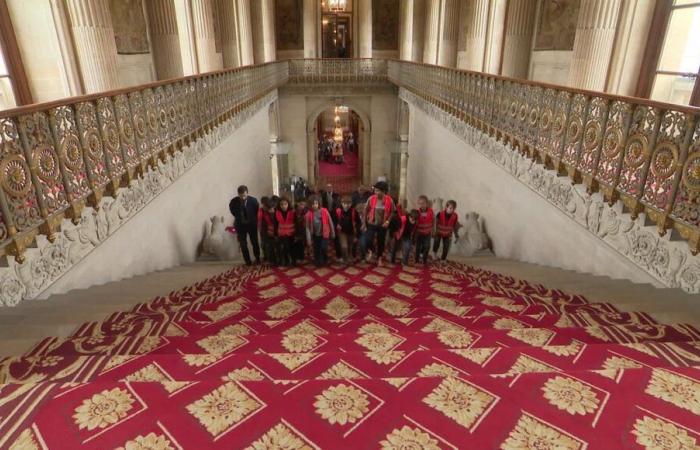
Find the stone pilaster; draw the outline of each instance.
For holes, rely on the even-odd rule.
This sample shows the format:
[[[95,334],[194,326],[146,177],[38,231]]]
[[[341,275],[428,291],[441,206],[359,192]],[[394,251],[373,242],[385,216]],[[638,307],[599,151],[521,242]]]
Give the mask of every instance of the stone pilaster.
[[[216,49],[212,0],[191,0],[197,58],[200,73],[204,73],[221,69],[223,66],[220,55],[217,54]]]
[[[85,92],[90,93],[105,91],[118,88],[119,84],[116,47],[113,28],[107,0],[68,0],[67,4],[79,67]]]
[[[410,0],[401,0],[400,7],[400,46],[399,59],[404,60],[411,61],[413,54],[413,36],[414,28],[413,26],[414,2]]]
[[[146,2],[150,36],[153,52],[153,57],[157,78],[161,80],[171,78],[183,76],[183,71],[177,25],[177,18],[174,4],[172,0],[151,0]]]
[[[320,57],[318,50],[317,40],[318,36],[318,2],[315,0],[304,0],[303,7],[303,28],[304,50],[304,58],[316,58]]]
[[[264,62],[268,62],[276,60],[276,47],[275,24],[275,0],[261,0],[262,30],[263,30]]]
[[[488,23],[485,48],[483,71],[494,74],[498,74],[501,65],[502,49],[505,30],[504,24],[508,0],[491,0],[489,6]]]
[[[603,91],[606,86],[606,81],[614,44],[618,17],[620,9],[621,0],[582,0],[578,19],[571,68],[569,76],[569,86],[585,89]]]
[[[503,50],[503,60],[501,68],[501,74],[509,77],[526,79],[528,74],[532,40],[532,35],[535,24],[535,20],[537,7],[537,2],[533,0],[509,0],[506,16],[505,40]]]
[[[372,58],[372,0],[359,0],[357,3],[359,11],[359,58]]]
[[[240,62],[238,41],[236,19],[236,0],[214,0],[218,2],[219,18],[218,16],[219,28],[221,32],[222,52],[222,60],[224,68],[231,68],[239,66]]]
[[[459,20],[460,2],[457,0],[443,0],[441,7],[441,29],[440,33],[441,39],[438,56],[438,64],[442,66],[456,67],[459,32]]]
[[[237,0],[237,17],[238,35],[240,50],[240,65],[244,66],[254,64],[253,35],[251,25],[251,9],[250,0]]]
[[[424,36],[423,59],[423,63],[433,64],[437,64],[438,49],[439,43],[440,19],[440,0],[425,0],[425,27]]]
[[[484,56],[486,48],[486,40],[488,25],[490,0],[470,0],[472,1],[462,3],[462,24],[461,28],[462,36],[460,40],[460,48],[457,64],[459,68],[476,71],[483,71],[484,63]]]
[[[627,96],[634,96],[636,89],[643,58],[649,36],[649,31],[654,12],[655,2],[644,0],[624,0],[621,7],[620,16],[606,89],[606,92]]]

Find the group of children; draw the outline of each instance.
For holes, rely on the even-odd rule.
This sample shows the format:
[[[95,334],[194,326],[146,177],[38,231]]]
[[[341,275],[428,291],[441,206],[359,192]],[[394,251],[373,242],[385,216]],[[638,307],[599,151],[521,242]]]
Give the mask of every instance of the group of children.
[[[265,260],[272,265],[294,265],[304,261],[306,248],[312,249],[314,263],[318,266],[327,265],[329,245],[333,245],[337,261],[347,264],[363,259],[369,262],[383,263],[384,249],[388,249],[388,260],[394,265],[400,251],[402,265],[409,265],[411,253],[415,254],[416,263],[427,264],[432,241],[433,257],[438,260],[438,252],[442,246],[441,260],[446,260],[454,236],[456,242],[459,238],[458,231],[460,227],[454,199],[447,201],[444,209],[436,214],[430,206],[428,198],[423,195],[418,198],[417,208],[406,212],[388,195],[386,182],[378,182],[374,187],[374,192],[365,203],[353,204],[351,196],[342,196],[338,203],[328,208],[323,207],[320,197],[313,195],[292,207],[288,198],[275,196],[261,198],[257,221]]]

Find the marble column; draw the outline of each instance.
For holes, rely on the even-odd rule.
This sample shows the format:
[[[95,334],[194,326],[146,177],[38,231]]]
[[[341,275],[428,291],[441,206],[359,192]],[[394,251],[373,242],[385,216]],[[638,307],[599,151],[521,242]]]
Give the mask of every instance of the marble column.
[[[505,28],[505,17],[507,6],[507,0],[491,0],[489,7],[488,22],[484,58],[483,71],[494,74],[498,74],[500,69],[503,43]]]
[[[222,60],[224,68],[233,68],[240,65],[238,39],[237,35],[236,14],[236,0],[216,0],[218,4],[219,18],[218,16],[219,28],[221,32],[222,52]]]
[[[240,65],[244,66],[254,64],[253,35],[251,25],[251,7],[250,0],[237,0],[237,25],[240,50]]]
[[[276,61],[276,47],[275,24],[275,0],[261,0],[262,31],[264,51],[263,50],[264,59],[263,57],[264,62]]]
[[[106,0],[68,0],[67,4],[75,47],[84,88],[86,93],[93,93],[115,89],[119,87],[117,53],[109,7]]]
[[[357,3],[359,11],[359,58],[372,58],[372,0],[359,0]]]
[[[76,96],[84,94],[79,68],[75,51],[75,47],[71,33],[70,21],[66,6],[63,0],[51,0],[50,4],[56,30],[60,53],[68,88],[68,92],[70,96]]]
[[[506,16],[506,22],[501,70],[501,74],[508,77],[526,79],[528,76],[533,31],[534,29],[537,6],[537,2],[533,0],[509,0]]]
[[[174,4],[172,0],[151,0],[145,2],[147,10],[150,37],[153,51],[153,57],[156,73],[159,80],[183,76],[183,71],[177,25],[177,18]]]
[[[606,86],[606,81],[612,55],[621,0],[582,0],[577,24],[572,61],[568,84],[572,87],[592,90],[603,91]]]
[[[464,2],[462,9],[462,30],[463,36],[461,40],[462,43],[458,57],[458,68],[476,71],[483,71],[484,65],[484,57],[486,49],[486,40],[489,16],[490,0],[471,0],[468,2]]]
[[[414,2],[411,0],[401,0],[400,7],[400,46],[399,59],[404,60],[411,61],[413,54],[413,35],[414,27],[413,18]]]
[[[400,158],[400,163],[398,199],[399,203],[404,206],[406,205],[407,196],[406,192],[408,156],[409,142],[409,105],[404,101],[399,99],[398,130],[398,135]]]
[[[440,35],[441,41],[439,45],[438,60],[438,64],[442,66],[456,67],[459,33],[459,20],[460,2],[457,0],[442,0],[441,11]]]
[[[221,59],[221,55],[217,54],[216,49],[212,0],[191,0],[197,58],[200,73],[204,73],[219,70],[223,67]]]
[[[606,88],[606,92],[627,96],[634,96],[648,39],[650,38],[649,31],[656,3],[646,0],[623,0],[614,48],[611,60],[611,65]]]
[[[253,44],[253,58],[255,64],[260,64],[264,62],[264,42],[263,29],[262,6],[262,0],[250,0],[250,5],[251,25]]]
[[[318,33],[317,31],[318,27],[317,2],[316,0],[304,0],[303,7],[303,28],[304,50],[304,58],[316,58],[320,57],[317,44]]]
[[[413,23],[412,27],[413,31],[412,36],[412,50],[411,61],[419,62],[423,62],[424,39],[425,31],[425,12],[426,8],[425,4],[425,0],[412,0],[413,10],[412,19]]]
[[[429,64],[437,64],[438,49],[439,45],[440,18],[441,0],[425,0],[425,26],[424,37],[423,58],[423,62]]]

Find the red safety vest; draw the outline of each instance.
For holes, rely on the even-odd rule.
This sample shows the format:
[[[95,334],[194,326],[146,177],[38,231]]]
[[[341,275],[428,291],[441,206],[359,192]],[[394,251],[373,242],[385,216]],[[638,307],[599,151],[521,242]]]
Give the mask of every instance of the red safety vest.
[[[268,213],[263,212],[261,215],[261,221],[264,222],[265,227],[261,231],[265,230],[267,236],[272,237],[276,236],[275,235],[274,222],[272,216]]]
[[[449,237],[452,233],[457,223],[458,219],[456,211],[453,212],[448,221],[446,218],[446,213],[443,209],[438,215],[437,234],[442,237]]]
[[[424,213],[423,211],[419,211],[419,217],[417,223],[417,233],[420,235],[430,235],[432,232],[434,220],[434,214],[432,208],[427,208],[427,211]]]
[[[322,238],[326,239],[330,238],[331,231],[330,222],[330,215],[327,209],[322,207],[321,209],[322,231]],[[306,215],[306,222],[308,229],[313,231],[313,220],[314,212],[313,210],[309,210]]]
[[[351,214],[351,218],[353,233],[354,235],[356,232],[356,211],[354,207],[350,207]],[[337,222],[339,223],[335,224],[339,227],[340,227],[340,222],[342,215],[343,211],[342,208],[337,208],[336,211]]]
[[[375,209],[378,199],[376,194],[370,197],[368,202],[369,206],[369,213],[368,211],[369,222],[373,224],[374,220]],[[384,217],[385,221],[387,221],[392,211],[392,201],[391,197],[386,193],[383,200],[384,206]]]
[[[405,230],[405,228],[407,221],[407,216],[401,214],[400,219],[401,223],[400,227],[396,232],[395,230],[394,236],[397,241],[401,239]]]
[[[294,211],[288,209],[286,213],[286,218],[284,213],[280,210],[276,210],[276,217],[278,224],[278,237],[291,237],[295,235]]]

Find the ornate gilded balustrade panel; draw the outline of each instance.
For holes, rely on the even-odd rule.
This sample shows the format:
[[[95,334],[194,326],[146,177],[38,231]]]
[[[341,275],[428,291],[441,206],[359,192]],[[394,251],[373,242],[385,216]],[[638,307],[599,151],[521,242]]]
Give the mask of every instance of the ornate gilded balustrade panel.
[[[176,150],[189,139],[202,133],[287,81],[290,63],[278,62],[197,76],[91,96],[44,105],[32,105],[0,113],[0,250],[6,254],[13,254],[21,261],[22,252],[40,232],[51,239],[65,217],[78,222],[85,205],[98,206],[105,192],[111,194],[156,163],[156,159]],[[376,62],[370,62],[370,73],[374,70]]]
[[[303,60],[289,60],[289,84],[319,84],[346,83],[369,84],[387,81],[387,61],[375,59],[307,59]]]
[[[692,108],[506,78],[481,73],[464,71],[402,61],[390,61],[387,73],[390,81],[452,114],[481,131],[489,134],[541,161],[559,172],[568,174],[575,183],[584,182],[590,192],[601,190],[606,200],[611,203],[621,199],[634,217],[644,211],[658,226],[661,235],[674,226],[688,242],[693,253],[700,249],[700,109]]]

